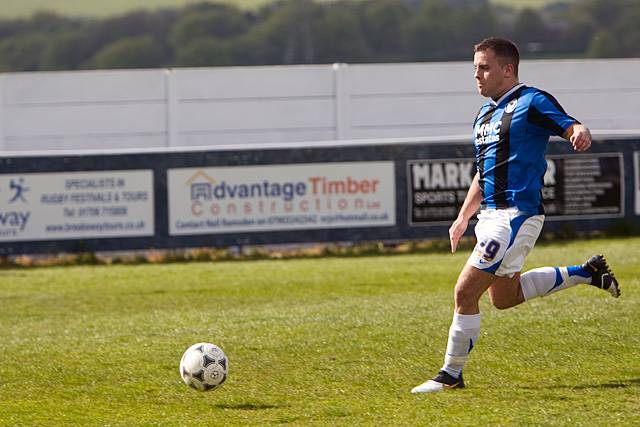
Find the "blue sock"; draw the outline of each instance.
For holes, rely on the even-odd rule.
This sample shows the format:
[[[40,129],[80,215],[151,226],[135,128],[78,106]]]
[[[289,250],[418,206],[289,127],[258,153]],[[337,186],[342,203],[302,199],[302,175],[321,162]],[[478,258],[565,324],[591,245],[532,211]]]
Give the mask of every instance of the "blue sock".
[[[567,266],[567,271],[569,276],[579,276],[585,278],[589,278],[591,277],[591,273],[585,270],[582,265],[575,265],[573,266]]]
[[[552,293],[572,287],[578,284],[588,284],[591,280],[591,273],[586,270],[580,265],[575,265],[566,267],[542,267],[525,272],[520,279],[520,284],[525,300],[548,295]]]

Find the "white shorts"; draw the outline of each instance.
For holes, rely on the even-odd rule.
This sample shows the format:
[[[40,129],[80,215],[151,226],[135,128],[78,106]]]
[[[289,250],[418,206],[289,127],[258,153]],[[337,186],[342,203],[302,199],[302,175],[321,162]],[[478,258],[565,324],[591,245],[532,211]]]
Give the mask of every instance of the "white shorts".
[[[478,221],[475,227],[477,243],[466,264],[501,277],[512,277],[516,273],[521,271],[526,257],[533,247],[542,229],[544,221],[544,215],[531,215],[523,213],[516,208],[490,209],[482,210],[478,215]]]

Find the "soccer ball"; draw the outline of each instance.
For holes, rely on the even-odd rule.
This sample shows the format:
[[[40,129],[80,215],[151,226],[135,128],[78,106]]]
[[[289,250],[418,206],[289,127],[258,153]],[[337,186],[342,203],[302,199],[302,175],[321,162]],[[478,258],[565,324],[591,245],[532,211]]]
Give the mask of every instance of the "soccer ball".
[[[180,373],[183,380],[186,384],[200,391],[208,391],[216,389],[223,384],[227,377],[228,371],[228,360],[223,351],[218,346],[208,343],[198,343],[189,347],[183,355],[180,364]]]

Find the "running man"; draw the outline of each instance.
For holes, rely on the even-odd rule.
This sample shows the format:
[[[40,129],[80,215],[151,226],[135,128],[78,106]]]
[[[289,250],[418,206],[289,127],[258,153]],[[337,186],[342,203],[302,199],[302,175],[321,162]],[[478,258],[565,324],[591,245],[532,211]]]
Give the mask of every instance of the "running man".
[[[435,377],[413,388],[411,393],[427,393],[464,387],[462,372],[470,352],[479,338],[481,318],[478,299],[487,290],[491,301],[499,309],[509,308],[534,298],[548,295],[579,284],[590,284],[606,291],[616,298],[620,295],[619,286],[603,255],[594,255],[582,265],[537,268],[521,274],[525,259],[533,247],[541,231],[544,220],[541,191],[546,167],[545,153],[550,135],[558,135],[568,140],[577,152],[589,150],[592,141],[589,129],[567,114],[553,96],[541,90],[519,83],[518,75],[519,55],[517,47],[507,39],[489,38],[474,46],[474,75],[479,93],[489,99],[480,110],[475,120],[474,129],[477,171],[458,216],[449,229],[451,252],[455,252],[459,240],[467,228],[470,218],[481,208],[475,230],[477,244],[458,278],[454,291],[455,306],[443,367]]]

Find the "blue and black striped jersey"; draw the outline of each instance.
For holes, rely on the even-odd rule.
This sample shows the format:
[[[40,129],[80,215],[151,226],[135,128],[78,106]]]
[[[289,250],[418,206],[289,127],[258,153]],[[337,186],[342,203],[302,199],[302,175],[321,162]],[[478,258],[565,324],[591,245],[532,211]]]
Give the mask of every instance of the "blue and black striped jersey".
[[[553,96],[536,88],[519,84],[496,101],[490,101],[483,105],[474,122],[476,161],[482,195],[482,208],[499,208],[515,207],[524,212],[532,214],[544,213],[541,192],[544,174],[547,166],[545,158],[546,147],[551,135],[562,136],[571,125],[578,122],[566,113]]]

